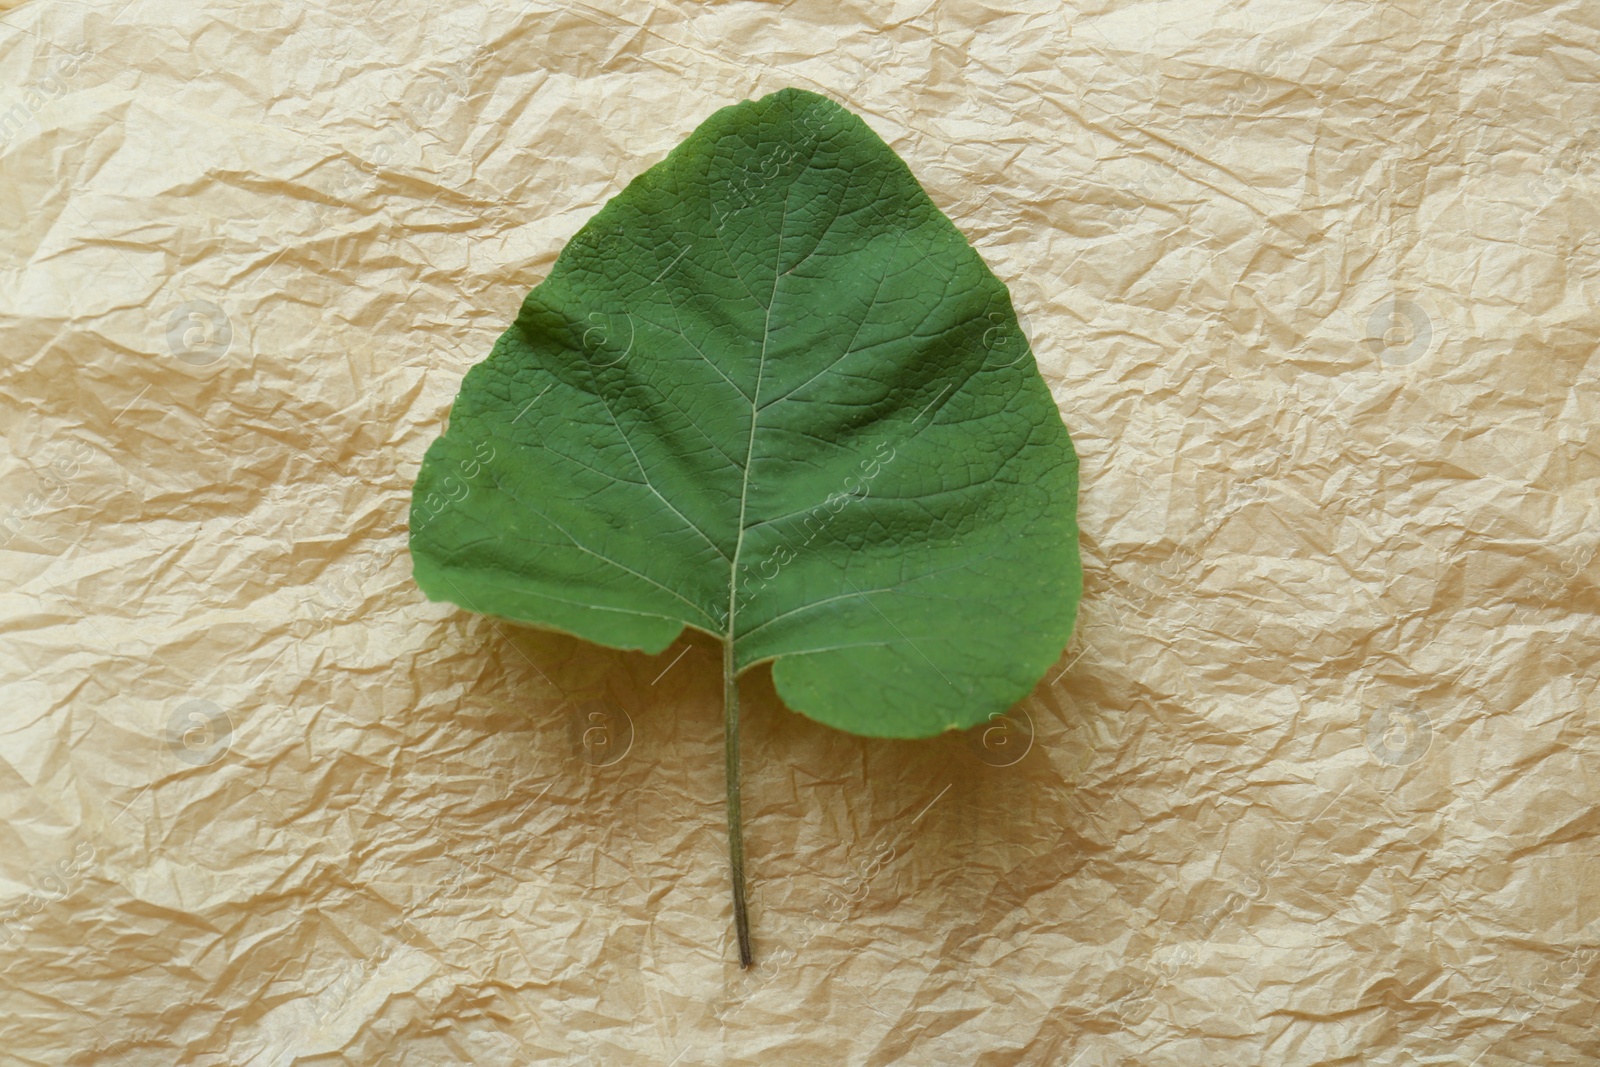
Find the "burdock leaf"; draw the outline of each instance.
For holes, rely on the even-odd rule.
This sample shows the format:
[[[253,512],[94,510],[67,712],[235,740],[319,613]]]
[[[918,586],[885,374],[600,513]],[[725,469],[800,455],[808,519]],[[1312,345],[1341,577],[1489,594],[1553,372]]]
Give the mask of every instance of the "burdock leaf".
[[[791,709],[838,729],[878,737],[922,737],[983,722],[1023,699],[1070,638],[1082,581],[1076,542],[1077,455],[1015,318],[1008,292],[890,148],[857,116],[821,95],[792,88],[718,110],[663,160],[637,177],[577,232],[486,359],[467,372],[445,434],[429,448],[414,488],[410,541],[416,580],[428,597],[615,647],[661,652],[688,626],[722,641],[728,723],[731,833],[737,838],[737,673],[768,661],[777,692]]]

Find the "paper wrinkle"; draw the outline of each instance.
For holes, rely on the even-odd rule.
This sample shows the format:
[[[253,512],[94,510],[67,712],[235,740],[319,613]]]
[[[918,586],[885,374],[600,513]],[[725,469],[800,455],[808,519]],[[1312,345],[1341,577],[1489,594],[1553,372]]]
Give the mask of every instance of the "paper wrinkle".
[[[181,11],[136,0],[125,7],[0,3],[0,257],[4,643],[0,645],[0,1044],[18,1064],[975,1064],[987,1066],[1600,1063],[1600,903],[1594,779],[1600,556],[1597,352],[1595,28],[1564,8],[1484,21],[1466,7],[1091,4],[1086,7],[550,5],[522,9],[239,6]],[[405,539],[410,486],[458,388],[580,225],[718,108],[789,84],[833,95],[884,136],[1005,282],[1081,457],[1085,592],[1075,638],[1029,699],[993,727],[918,743],[850,738],[783,711],[763,671],[745,681],[745,831],[758,968],[735,966],[724,833],[718,650],[693,636],[654,657],[615,652],[427,603],[412,583]]]

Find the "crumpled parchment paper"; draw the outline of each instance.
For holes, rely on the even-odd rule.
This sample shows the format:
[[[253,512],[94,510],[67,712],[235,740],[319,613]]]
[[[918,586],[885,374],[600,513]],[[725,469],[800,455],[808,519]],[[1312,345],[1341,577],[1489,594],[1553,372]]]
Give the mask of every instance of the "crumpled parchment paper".
[[[1596,26],[1580,5],[1294,3],[744,4],[64,4],[0,5],[2,588],[0,595],[0,1059],[46,1065],[909,1064],[1043,1065],[1582,1064],[1600,1060],[1596,664],[1600,660]],[[854,739],[784,711],[763,676],[747,684],[745,801],[758,969],[735,965],[723,838],[718,665],[710,645],[687,639],[656,658],[611,652],[427,603],[409,579],[408,489],[459,385],[578,226],[718,107],[788,85],[832,94],[880,131],[1008,285],[1082,458],[1086,595],[1074,641],[1027,702],[983,732],[920,743]]]

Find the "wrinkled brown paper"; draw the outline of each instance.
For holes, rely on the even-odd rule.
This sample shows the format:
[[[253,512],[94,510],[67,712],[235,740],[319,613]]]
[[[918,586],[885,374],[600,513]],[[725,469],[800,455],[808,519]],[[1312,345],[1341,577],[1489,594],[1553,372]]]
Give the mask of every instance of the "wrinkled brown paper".
[[[1600,1061],[1596,665],[1600,661],[1596,27],[1581,5],[1335,4],[847,5],[203,5],[36,2],[0,17],[0,152],[4,629],[0,748],[0,1059],[48,1065],[908,1064],[1047,1065],[1579,1064]],[[1086,592],[1075,639],[1026,703],[986,730],[914,744],[847,737],[783,710],[764,674],[747,681],[745,805],[758,968],[741,974],[731,943],[716,650],[686,639],[655,658],[600,649],[428,603],[411,582],[405,532],[410,485],[459,385],[583,221],[719,107],[792,84],[833,95],[881,133],[1007,284],[1081,456]]]

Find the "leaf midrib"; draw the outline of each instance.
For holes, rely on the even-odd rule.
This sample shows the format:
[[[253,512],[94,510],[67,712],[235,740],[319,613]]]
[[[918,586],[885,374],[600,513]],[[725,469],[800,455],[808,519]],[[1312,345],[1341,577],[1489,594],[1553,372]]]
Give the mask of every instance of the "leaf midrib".
[[[746,459],[742,473],[740,506],[736,544],[730,563],[729,596],[727,630],[723,639],[731,651],[736,641],[737,585],[738,566],[746,531],[745,521],[754,445],[760,410],[759,400],[764,374],[766,352],[770,339],[772,310],[775,305],[779,282],[784,273],[780,272],[786,228],[787,210],[794,184],[792,180],[785,192],[784,203],[780,215],[776,255],[773,269],[774,279],[766,308],[761,349],[758,360],[758,372],[751,399],[751,420]]]

